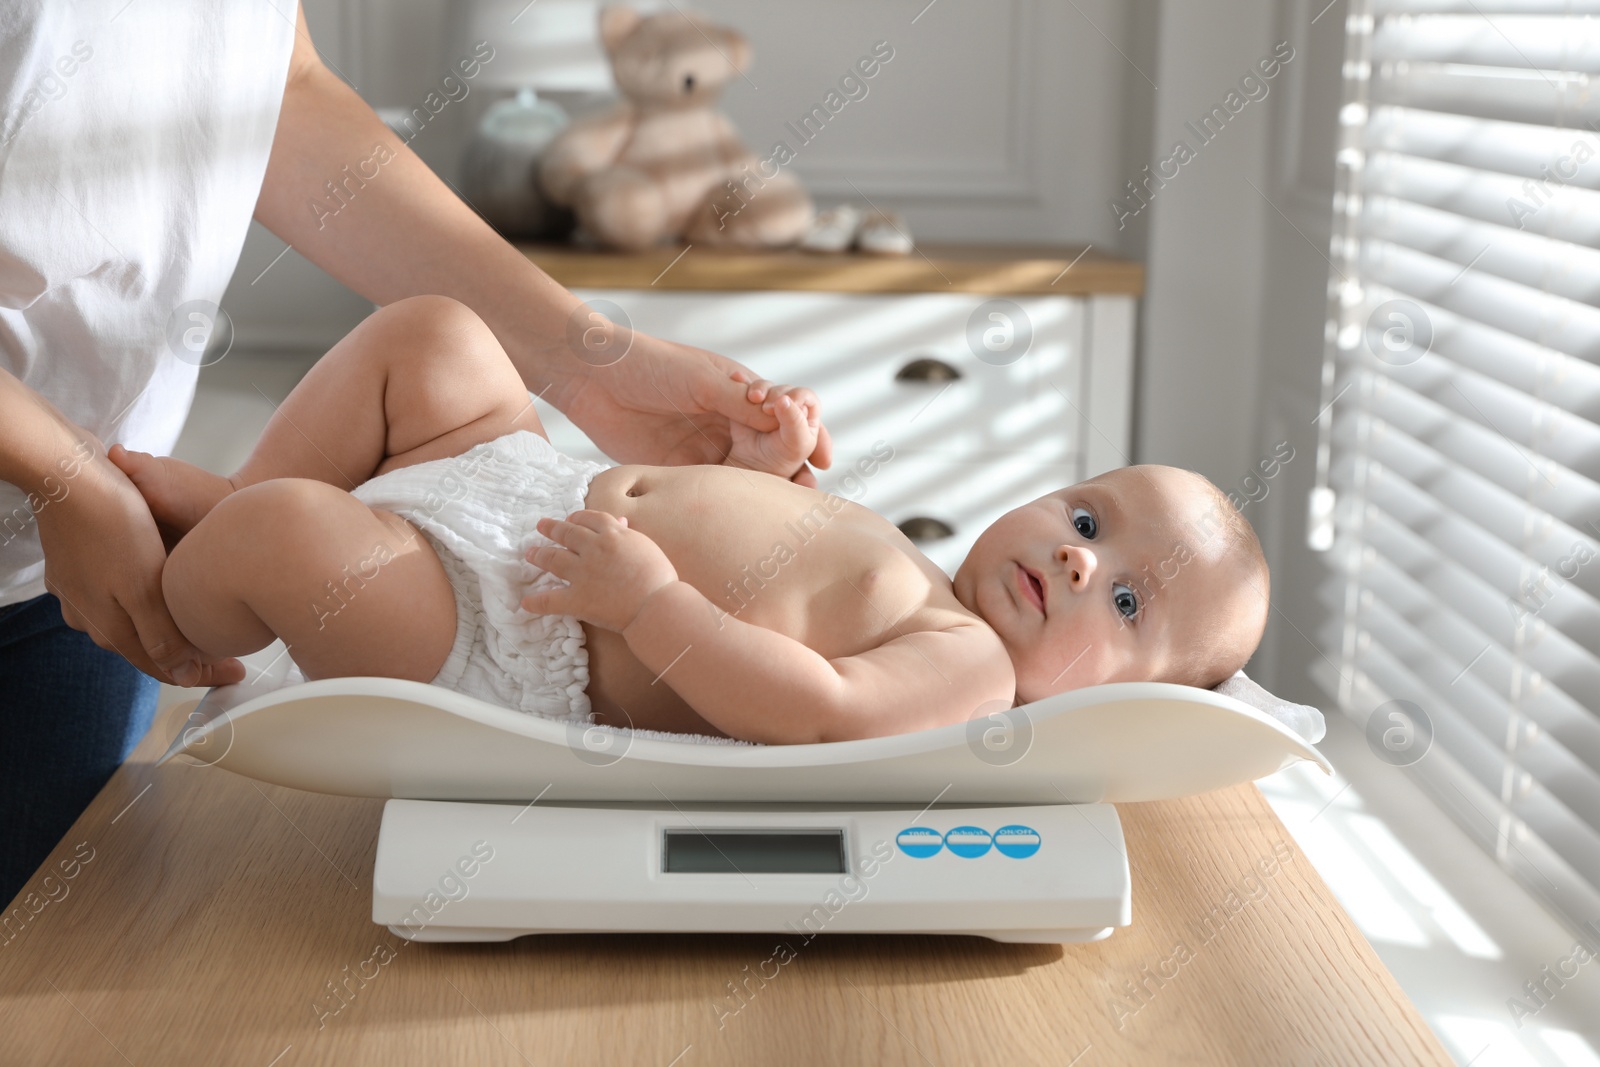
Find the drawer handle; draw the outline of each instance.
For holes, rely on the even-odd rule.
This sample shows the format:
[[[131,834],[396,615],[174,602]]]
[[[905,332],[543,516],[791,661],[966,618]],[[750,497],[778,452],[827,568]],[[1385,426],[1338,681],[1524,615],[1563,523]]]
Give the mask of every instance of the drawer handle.
[[[953,536],[955,531],[953,527],[938,519],[922,516],[914,516],[898,524],[898,529],[913,542],[924,542],[937,540]]]
[[[963,375],[950,364],[936,358],[922,357],[913,360],[904,365],[894,376],[896,381],[907,381],[936,383],[957,380]]]

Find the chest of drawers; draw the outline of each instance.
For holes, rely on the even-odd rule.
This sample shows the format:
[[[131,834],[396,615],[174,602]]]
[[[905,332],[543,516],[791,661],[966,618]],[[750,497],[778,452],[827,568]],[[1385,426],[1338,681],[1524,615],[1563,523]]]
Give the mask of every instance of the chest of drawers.
[[[619,307],[634,329],[720,352],[771,380],[806,385],[818,393],[835,446],[832,468],[818,473],[821,488],[871,508],[898,524],[946,573],[952,573],[980,531],[1002,513],[1045,493],[1128,462],[1135,302],[1143,274],[1135,264],[1085,257],[1073,264],[1076,250],[929,249],[927,260],[773,253],[689,253],[672,265],[673,250],[630,256],[528,248],[529,257],[591,304],[613,315]],[[594,445],[555,409],[540,402],[539,413],[555,446],[574,455],[605,459]]]

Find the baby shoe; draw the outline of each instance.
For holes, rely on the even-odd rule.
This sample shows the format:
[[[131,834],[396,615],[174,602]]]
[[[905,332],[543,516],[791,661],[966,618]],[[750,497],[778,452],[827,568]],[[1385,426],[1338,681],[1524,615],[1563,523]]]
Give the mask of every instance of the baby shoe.
[[[906,255],[913,251],[914,245],[902,216],[895,212],[884,212],[874,211],[866,216],[855,236],[855,247],[864,253],[886,255]]]
[[[842,204],[817,215],[810,229],[800,242],[799,247],[807,251],[820,252],[842,252],[849,248],[860,220],[860,210],[849,204]]]

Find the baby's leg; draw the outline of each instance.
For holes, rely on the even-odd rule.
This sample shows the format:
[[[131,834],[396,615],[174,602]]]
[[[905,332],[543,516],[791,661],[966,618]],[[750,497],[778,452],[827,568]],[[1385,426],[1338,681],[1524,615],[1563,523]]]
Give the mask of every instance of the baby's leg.
[[[228,479],[178,461],[112,448],[112,458],[136,482],[168,540],[176,542],[230,492],[275,478],[310,478],[349,490],[379,474],[412,464],[455,455],[521,428],[544,434],[519,374],[489,328],[467,306],[443,296],[418,296],[397,301],[373,313],[314,365],[275,412],[246,462]]]
[[[164,598],[180,630],[204,652],[219,656],[246,655],[281,637],[308,679],[362,675],[430,681],[443,666],[456,632],[454,594],[436,553],[414,526],[390,512],[371,508],[342,490],[315,480],[288,477],[246,486],[220,502],[172,551],[162,575]]]
[[[418,296],[395,302],[369,316],[310,369],[275,413],[248,459],[232,477],[236,488],[283,476],[313,478],[349,490],[378,474],[424,461],[458,455],[476,445],[522,428],[543,433],[520,376],[488,326],[464,304],[442,296]]]

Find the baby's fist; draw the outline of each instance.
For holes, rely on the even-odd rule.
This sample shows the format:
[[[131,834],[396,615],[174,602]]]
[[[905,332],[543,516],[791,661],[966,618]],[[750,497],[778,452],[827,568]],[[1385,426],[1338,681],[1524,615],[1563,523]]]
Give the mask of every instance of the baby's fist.
[[[732,447],[724,465],[765,472],[789,479],[802,469],[817,449],[822,430],[819,399],[812,390],[799,386],[775,384],[758,378],[747,391],[747,399],[777,420],[776,429],[767,431],[756,430],[735,419],[730,421]],[[743,375],[736,373],[736,380],[743,380]]]

